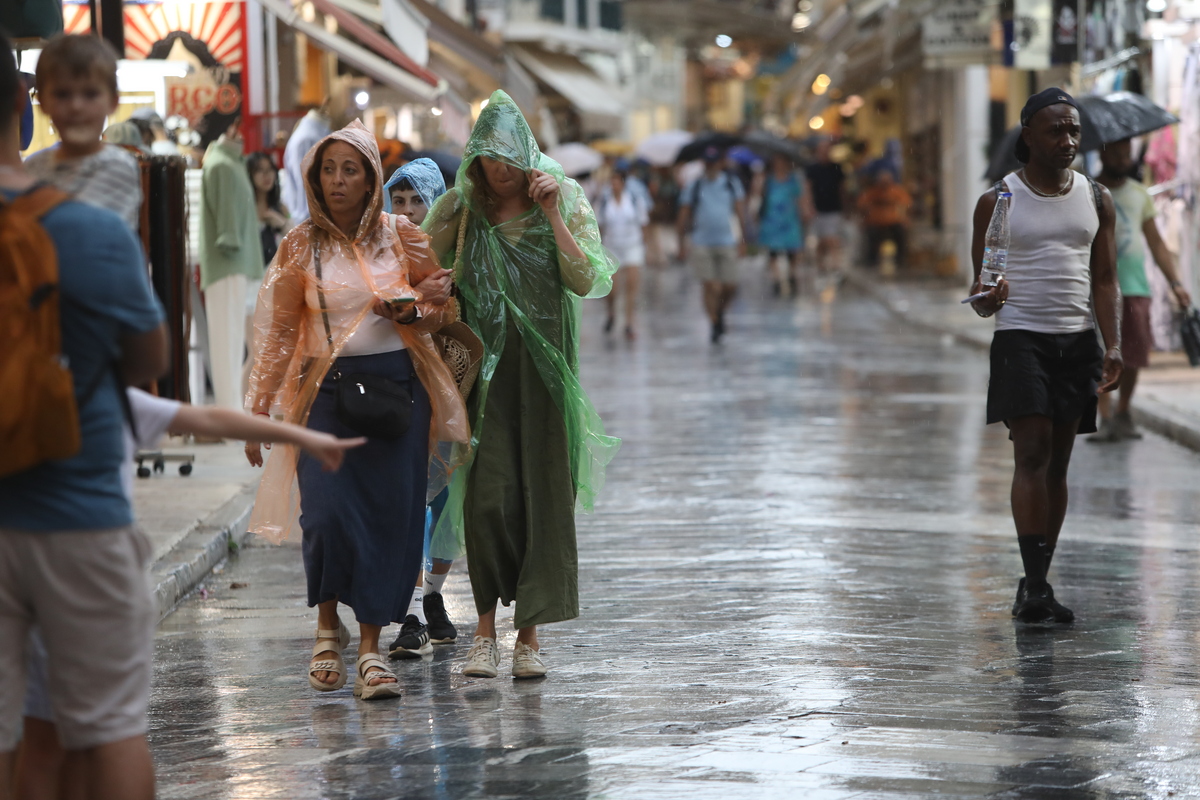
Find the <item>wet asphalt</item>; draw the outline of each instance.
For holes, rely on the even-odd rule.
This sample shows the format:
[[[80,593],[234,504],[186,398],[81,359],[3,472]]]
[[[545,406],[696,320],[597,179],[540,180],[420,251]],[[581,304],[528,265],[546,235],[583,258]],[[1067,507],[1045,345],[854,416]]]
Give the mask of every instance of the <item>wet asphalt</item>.
[[[589,304],[584,322],[583,377],[611,433],[625,439],[595,514],[579,518],[581,618],[541,630],[549,677],[520,683],[507,676],[513,642],[510,611],[502,611],[501,678],[468,680],[456,672],[470,644],[473,609],[464,563],[456,564],[444,591],[460,642],[436,648],[432,659],[396,663],[404,699],[364,704],[345,690],[318,695],[305,679],[316,615],[306,608],[299,547],[250,543],[161,625],[157,643],[151,736],[162,798],[381,798],[662,798],[1156,798],[1200,796],[1200,456],[1160,438],[1100,447],[1079,441],[1070,476],[1071,505],[1050,581],[1079,618],[1072,627],[1018,626],[1009,615],[1020,564],[1007,506],[1012,454],[1002,427],[984,427],[985,357],[904,325],[852,291],[785,301],[767,298],[755,277],[734,311],[725,343],[710,346],[695,287],[678,267],[651,278],[638,342],[603,337],[601,304]]]

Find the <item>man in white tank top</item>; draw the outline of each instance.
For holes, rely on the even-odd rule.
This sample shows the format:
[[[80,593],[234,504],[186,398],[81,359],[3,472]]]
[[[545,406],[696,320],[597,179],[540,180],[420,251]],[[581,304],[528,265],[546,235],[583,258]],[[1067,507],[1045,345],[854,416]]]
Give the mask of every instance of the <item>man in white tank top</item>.
[[[982,317],[998,317],[992,346],[987,423],[1003,421],[1010,428],[1015,464],[1011,501],[1025,575],[1019,584],[1012,614],[1023,622],[1071,622],[1075,615],[1057,601],[1046,578],[1067,508],[1067,471],[1076,434],[1095,432],[1097,395],[1117,387],[1122,369],[1113,200],[1106,189],[1070,169],[1079,149],[1081,133],[1078,106],[1062,89],[1051,88],[1030,97],[1021,113],[1022,129],[1015,155],[1026,166],[1003,180],[1012,196],[1010,212],[1011,241],[1005,277],[972,307]],[[972,253],[976,278],[972,293],[978,293],[985,235],[998,197],[992,189],[981,197],[975,210]],[[1101,353],[1094,327],[1098,326],[1107,350]]]

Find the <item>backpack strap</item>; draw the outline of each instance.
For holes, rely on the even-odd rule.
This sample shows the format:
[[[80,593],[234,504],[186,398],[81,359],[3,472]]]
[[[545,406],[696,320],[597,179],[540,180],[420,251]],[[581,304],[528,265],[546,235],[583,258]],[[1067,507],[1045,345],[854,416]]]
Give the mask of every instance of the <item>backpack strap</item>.
[[[0,201],[0,206],[5,205],[15,213],[24,214],[38,219],[42,218],[60,204],[71,199],[71,195],[46,184],[38,184],[6,204]]]
[[[1103,207],[1103,199],[1099,184],[1090,176],[1085,176],[1089,182],[1096,211],[1099,217],[1101,208]]]

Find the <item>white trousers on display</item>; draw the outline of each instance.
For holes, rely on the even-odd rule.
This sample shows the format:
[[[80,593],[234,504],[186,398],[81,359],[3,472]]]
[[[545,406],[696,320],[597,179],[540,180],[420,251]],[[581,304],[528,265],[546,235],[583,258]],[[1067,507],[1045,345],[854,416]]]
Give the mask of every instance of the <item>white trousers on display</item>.
[[[243,364],[245,352],[248,278],[243,275],[232,275],[212,283],[205,291],[205,307],[208,329],[210,371],[216,406],[239,411],[243,411]]]

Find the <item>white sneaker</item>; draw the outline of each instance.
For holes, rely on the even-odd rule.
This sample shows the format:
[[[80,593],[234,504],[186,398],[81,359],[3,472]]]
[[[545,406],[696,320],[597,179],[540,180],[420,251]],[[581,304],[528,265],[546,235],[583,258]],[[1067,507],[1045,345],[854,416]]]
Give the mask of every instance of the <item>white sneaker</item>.
[[[518,641],[514,649],[512,668],[512,676],[517,679],[544,677],[547,673],[547,667],[541,658],[540,653],[522,642]]]
[[[462,670],[463,676],[474,677],[495,678],[498,673],[497,668],[500,662],[500,656],[494,638],[476,635],[473,641],[473,645],[467,656],[467,661]]]

